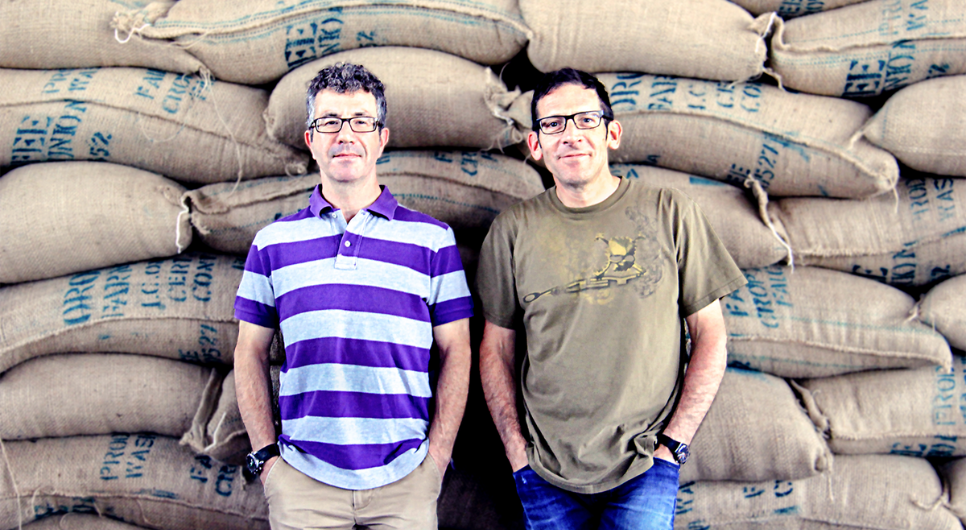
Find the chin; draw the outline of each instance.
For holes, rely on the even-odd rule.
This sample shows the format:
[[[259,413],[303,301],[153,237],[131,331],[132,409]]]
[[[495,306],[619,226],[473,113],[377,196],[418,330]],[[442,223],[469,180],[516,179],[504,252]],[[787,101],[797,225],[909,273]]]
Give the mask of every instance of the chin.
[[[589,164],[581,163],[583,164],[560,164],[553,168],[553,172],[568,181],[577,181],[586,179],[588,174],[591,173],[591,168]]]
[[[331,176],[330,175],[330,179],[336,182],[340,182],[345,183],[354,182],[362,179],[362,175],[354,174],[346,174],[338,173]]]
[[[365,174],[364,168],[359,164],[334,164],[329,166],[328,171],[326,174],[337,180],[354,180],[359,178]]]

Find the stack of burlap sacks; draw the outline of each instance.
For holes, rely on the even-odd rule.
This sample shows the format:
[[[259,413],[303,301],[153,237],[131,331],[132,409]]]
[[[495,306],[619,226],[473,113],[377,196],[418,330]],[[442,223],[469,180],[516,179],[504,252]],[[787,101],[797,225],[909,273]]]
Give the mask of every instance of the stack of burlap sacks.
[[[495,72],[508,63],[527,73],[572,66],[601,74],[625,134],[611,170],[646,185],[676,187],[698,202],[750,282],[722,302],[729,332],[729,370],[682,474],[676,528],[960,528],[966,509],[966,469],[954,457],[966,455],[963,377],[966,271],[966,97],[966,9],[955,0],[735,0],[609,0],[605,5],[569,0],[256,2],[86,0],[68,5],[49,1],[0,5],[1,139],[11,147],[0,159],[0,318],[0,530],[30,523],[68,528],[268,528],[261,486],[240,476],[240,456],[250,449],[237,410],[230,364],[237,332],[231,305],[255,231],[302,208],[318,179],[304,145],[306,83],[322,67],[342,60],[364,64],[386,82],[391,148],[378,163],[380,179],[404,205],[427,212],[454,226],[471,283],[480,241],[497,212],[544,189],[537,169],[500,150],[521,144],[530,125],[529,93],[509,89]],[[474,371],[470,402],[439,503],[443,528],[523,528],[519,504]],[[276,373],[285,353],[276,347],[272,360]],[[780,83],[747,81],[767,72]],[[474,318],[474,350],[482,322]]]

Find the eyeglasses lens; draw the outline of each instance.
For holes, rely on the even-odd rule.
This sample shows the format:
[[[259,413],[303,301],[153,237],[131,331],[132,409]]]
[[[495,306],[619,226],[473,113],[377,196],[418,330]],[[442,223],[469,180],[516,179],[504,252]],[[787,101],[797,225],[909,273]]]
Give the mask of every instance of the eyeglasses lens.
[[[354,117],[350,118],[328,117],[323,117],[315,120],[312,125],[318,133],[338,133],[342,129],[344,122],[348,122],[352,131],[359,133],[365,133],[374,131],[377,126],[376,118],[371,117]]]
[[[589,112],[583,112],[568,116],[552,116],[540,119],[538,124],[542,132],[546,134],[558,134],[565,130],[567,121],[571,119],[577,129],[593,129],[600,125],[602,118],[602,113],[598,111],[593,111]]]

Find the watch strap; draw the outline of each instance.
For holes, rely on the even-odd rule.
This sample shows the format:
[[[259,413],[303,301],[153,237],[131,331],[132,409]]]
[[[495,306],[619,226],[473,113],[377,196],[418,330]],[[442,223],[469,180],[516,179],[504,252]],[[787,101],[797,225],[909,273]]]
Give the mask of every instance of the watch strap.
[[[657,442],[670,450],[675,460],[680,464],[682,464],[679,452],[688,450],[688,446],[682,442],[673,439],[661,433],[657,435]]]
[[[273,457],[280,456],[280,450],[277,443],[273,443],[256,451],[249,453],[246,458],[246,464],[244,468],[244,474],[251,479],[258,475],[261,471],[266,461]]]
[[[273,443],[266,446],[254,453],[254,456],[258,459],[263,462],[268,460],[268,459],[276,456],[280,456],[280,451],[278,443]]]

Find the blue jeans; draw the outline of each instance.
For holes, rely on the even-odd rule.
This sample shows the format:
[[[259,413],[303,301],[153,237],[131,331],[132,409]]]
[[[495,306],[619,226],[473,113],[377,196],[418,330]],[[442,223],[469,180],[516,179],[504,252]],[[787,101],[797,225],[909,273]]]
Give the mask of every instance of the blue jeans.
[[[654,465],[645,473],[611,490],[594,494],[582,494],[566,491],[547,482],[527,465],[513,474],[520,499],[523,506],[527,530],[594,530],[598,529],[631,530],[671,530],[673,525],[680,469],[676,463],[654,458]]]

